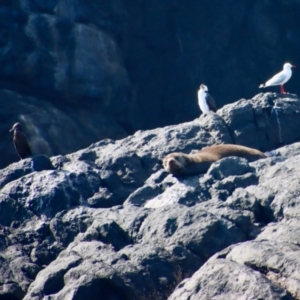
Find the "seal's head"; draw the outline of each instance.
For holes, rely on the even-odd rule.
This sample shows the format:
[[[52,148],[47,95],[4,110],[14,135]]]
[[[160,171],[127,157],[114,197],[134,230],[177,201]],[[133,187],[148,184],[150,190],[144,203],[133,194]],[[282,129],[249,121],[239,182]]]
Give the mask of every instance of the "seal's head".
[[[186,161],[185,154],[181,153],[172,153],[168,155],[163,159],[163,165],[165,170],[170,173],[176,175],[180,175],[184,173],[186,167]]]

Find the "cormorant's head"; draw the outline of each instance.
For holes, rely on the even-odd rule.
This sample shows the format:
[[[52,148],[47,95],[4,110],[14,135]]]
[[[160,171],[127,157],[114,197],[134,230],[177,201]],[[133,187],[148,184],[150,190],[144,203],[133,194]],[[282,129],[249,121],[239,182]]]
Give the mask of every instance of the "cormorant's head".
[[[200,89],[201,89],[206,92],[208,91],[208,87],[206,85],[202,84],[200,85]]]
[[[18,131],[22,131],[22,127],[20,123],[18,122],[16,123],[15,123],[11,129],[8,131],[11,132],[17,130]]]

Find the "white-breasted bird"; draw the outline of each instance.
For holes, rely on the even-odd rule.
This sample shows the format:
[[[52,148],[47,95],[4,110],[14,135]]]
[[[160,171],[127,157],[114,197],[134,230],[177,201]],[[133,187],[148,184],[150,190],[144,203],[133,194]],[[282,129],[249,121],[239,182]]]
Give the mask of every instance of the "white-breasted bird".
[[[201,84],[198,91],[198,102],[200,109],[203,113],[204,114],[208,113],[210,111],[216,112],[217,110],[216,104],[213,98],[209,95],[207,86],[203,84]]]
[[[295,66],[290,64],[291,63],[285,63],[283,66],[283,70],[275,75],[264,84],[262,84],[258,87],[260,88],[264,88],[264,87],[280,85],[280,92],[284,94],[286,93],[286,92],[283,85],[291,78],[292,72],[291,68],[295,68]]]

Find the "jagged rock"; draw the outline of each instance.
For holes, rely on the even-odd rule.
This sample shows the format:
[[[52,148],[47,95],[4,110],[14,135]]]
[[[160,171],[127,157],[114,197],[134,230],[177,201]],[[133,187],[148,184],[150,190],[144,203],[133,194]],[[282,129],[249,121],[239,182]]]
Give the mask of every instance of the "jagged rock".
[[[236,246],[227,254],[226,258],[231,261],[234,261],[242,265],[245,265],[254,270],[258,270],[273,283],[278,285],[289,292],[293,297],[298,298],[300,291],[299,281],[300,273],[298,272],[299,266],[299,258],[300,254],[298,246],[274,241],[250,241]]]
[[[54,169],[54,167],[51,162],[49,158],[47,156],[43,155],[37,155],[32,158],[31,165],[32,170],[35,171],[52,170]]]
[[[0,298],[14,299],[92,299],[101,292],[108,299],[180,299],[213,297],[237,299],[248,289],[247,299],[296,299],[299,292],[297,272],[292,271],[297,264],[299,238],[297,220],[299,212],[298,196],[298,166],[300,142],[277,148],[278,140],[276,134],[260,143],[261,138],[279,129],[272,122],[273,115],[268,113],[275,101],[281,101],[283,107],[279,114],[281,130],[296,121],[290,113],[300,100],[287,95],[275,99],[275,94],[260,94],[253,100],[242,100],[225,108],[220,115],[212,113],[190,122],[147,131],[140,131],[122,140],[103,140],[75,153],[49,158],[41,155],[14,163],[0,172],[0,258],[3,266],[0,273]],[[237,138],[243,140],[249,121],[256,137],[249,140],[250,147],[257,145],[263,150],[268,148],[268,158],[249,163],[241,158],[226,158],[213,164],[207,173],[183,178],[174,177],[163,170],[161,159],[170,152],[179,151],[187,153],[215,143],[230,142]],[[298,132],[292,130],[286,140],[298,140]],[[257,111],[251,120],[247,114],[251,109]],[[39,171],[32,170],[36,162]],[[271,259],[274,254],[274,270]],[[245,114],[248,118],[237,119]]]
[[[298,205],[298,200],[296,196],[299,192],[299,181],[297,177],[299,173],[298,167],[299,155],[289,158],[282,162],[279,162],[273,166],[265,169],[264,170],[259,179],[260,185],[259,183],[258,190],[261,188],[263,189],[263,197],[267,200],[262,200],[269,202],[268,199],[272,199],[270,206],[274,215],[277,220],[284,218],[288,219],[298,217],[300,212]],[[256,191],[257,193],[260,191]]]
[[[30,284],[37,274],[42,268],[36,264],[32,263],[29,258],[23,250],[22,247],[16,244],[7,247],[5,251],[2,251],[1,256],[1,262],[0,266],[1,272],[1,277],[2,285],[1,283],[0,293],[1,297],[8,299],[22,299],[26,294],[28,288]]]
[[[48,157],[44,155],[37,155],[33,157],[21,160],[18,162],[13,164],[6,168],[1,170],[0,184],[0,188],[12,181],[21,178],[21,177],[33,172],[34,171],[50,170],[54,169],[54,167]]]
[[[242,210],[248,210],[254,213],[255,217],[256,217],[256,221],[259,221],[264,220],[264,216],[262,214],[261,207],[259,202],[256,197],[247,192],[247,190],[241,188],[237,188],[230,197],[228,197],[225,203],[227,203],[231,208],[236,209],[238,208]]]
[[[146,202],[144,206],[148,208],[156,208],[176,204],[176,203],[191,206],[198,202],[207,201],[209,198],[209,194],[206,192],[202,192],[202,188],[199,184],[199,178],[196,176],[192,177],[187,180],[184,179],[179,181],[158,195]],[[161,183],[164,184],[164,182]]]
[[[162,188],[158,185],[144,185],[144,186],[140,188],[135,191],[128,197],[124,203],[124,205],[130,204],[131,205],[141,206],[145,204],[149,200],[155,201],[154,198],[159,195],[163,192]],[[162,202],[163,200],[159,198],[157,202]],[[148,207],[152,207],[149,204],[148,205]]]
[[[1,193],[0,198],[0,224],[4,226],[14,226],[12,227],[18,226],[19,223],[27,219],[28,218],[32,217],[33,214],[16,199],[14,199],[3,193]]]
[[[220,259],[218,260],[211,260],[208,262],[190,278],[182,282],[168,299],[169,300],[180,300],[189,299],[193,300],[220,299],[227,299],[231,300],[240,299],[258,299],[290,300],[295,299],[277,284],[272,283],[263,275],[258,272],[254,272],[249,268],[228,260]]]
[[[286,220],[276,223],[269,223],[263,230],[256,238],[257,241],[262,240],[279,241],[277,242],[286,243],[300,245],[300,236],[299,234],[300,226],[299,222],[297,218],[294,219]]]
[[[239,101],[232,104],[226,105],[217,112],[223,118],[227,125],[233,139],[234,143],[260,149],[265,151],[276,148],[280,145],[285,144],[289,144],[298,141],[300,137],[300,133],[296,129],[300,124],[296,115],[300,114],[300,102],[298,96],[287,94],[286,96],[278,97],[276,93],[268,93],[264,94],[259,94],[254,97],[250,101],[245,99]],[[285,121],[293,119],[296,121],[290,123]]]
[[[97,192],[91,197],[86,200],[87,202],[90,207],[99,208],[108,208],[115,205],[118,205],[120,201],[118,196],[117,198],[112,192],[110,192],[108,188],[104,187],[100,187],[98,192]]]
[[[220,160],[216,162],[211,166],[207,172],[207,174],[211,176],[215,179],[217,180],[221,180],[225,178],[233,175],[238,176],[243,175],[249,172],[253,172],[255,168],[251,168],[248,162],[245,158],[233,157],[228,157]]]
[[[1,191],[5,201],[9,201],[9,197],[21,203],[23,207],[35,214],[41,216],[45,216],[51,218],[57,213],[64,209],[67,209],[84,201],[96,192],[96,190],[100,185],[100,179],[96,174],[90,173],[86,174],[82,172],[76,174],[75,172],[55,171],[45,171],[43,172],[33,173],[11,182],[6,185]]]
[[[24,299],[39,299],[47,295],[53,294],[53,299],[65,299],[69,297],[80,299],[87,298],[94,299],[97,294],[109,299],[165,299],[174,286],[180,274],[180,269],[174,258],[164,249],[147,245],[135,245],[124,248],[116,253],[108,246],[100,242],[93,241],[70,245],[66,250],[62,252],[56,261],[50,264],[48,268],[40,272],[40,277],[31,286],[27,295]],[[76,274],[84,274],[84,276],[76,276]]]
[[[223,248],[226,243],[231,244],[232,238],[236,242],[246,240],[244,224],[250,226],[248,214],[236,210],[232,210],[227,206],[211,200],[191,207],[187,207],[180,205],[165,206],[154,210],[149,215],[144,221],[139,231],[139,240],[144,243],[153,243],[164,246],[177,244],[183,246],[194,254],[201,258],[203,261],[209,257],[215,252]]]
[[[0,185],[1,188],[5,186],[8,183],[12,181],[20,178],[32,172],[33,171],[31,165],[31,160],[29,157],[28,159],[20,160],[19,162],[12,164],[4,169],[1,170]]]

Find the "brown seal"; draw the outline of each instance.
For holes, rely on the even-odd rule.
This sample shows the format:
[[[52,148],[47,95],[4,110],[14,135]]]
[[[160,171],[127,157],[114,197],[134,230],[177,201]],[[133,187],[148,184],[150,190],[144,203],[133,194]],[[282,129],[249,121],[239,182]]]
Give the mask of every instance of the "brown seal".
[[[163,159],[163,164],[164,168],[167,172],[171,173],[176,176],[187,175],[193,175],[197,174],[204,173],[208,170],[211,164],[225,157],[234,156],[246,158],[249,162],[268,157],[265,154],[258,150],[251,148],[243,146],[231,144],[222,144],[205,148],[195,153],[190,154],[186,154],[177,152],[169,154]]]
[[[13,140],[15,148],[20,158],[23,159],[31,156],[31,150],[26,137],[24,133],[22,131],[22,127],[20,123],[15,123],[11,129],[9,130],[10,132],[13,131],[14,133]]]

